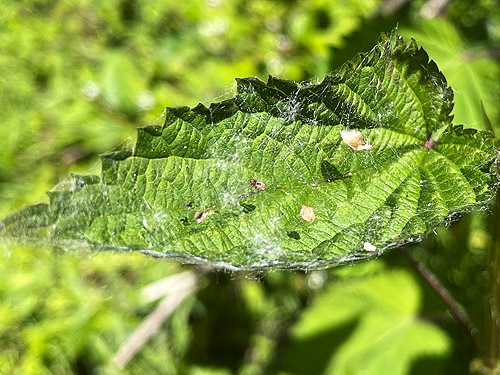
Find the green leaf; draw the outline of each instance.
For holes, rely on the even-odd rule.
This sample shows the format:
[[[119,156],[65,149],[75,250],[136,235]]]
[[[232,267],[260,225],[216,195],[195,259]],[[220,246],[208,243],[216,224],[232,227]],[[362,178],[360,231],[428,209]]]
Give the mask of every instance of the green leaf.
[[[488,56],[488,50],[485,46],[468,44],[465,40],[451,23],[441,19],[432,19],[430,20],[421,20],[418,27],[401,29],[402,35],[410,35],[418,41],[439,65],[440,68],[455,91],[455,107],[453,112],[455,120],[459,123],[463,123],[478,129],[489,129],[485,124],[482,104],[487,115],[491,119],[493,124],[497,124],[500,118],[499,105],[500,81],[500,66],[494,59]]]
[[[129,58],[120,54],[116,53],[110,55],[103,68],[101,81],[102,83],[103,97],[107,105],[113,109],[119,109],[126,113],[134,113],[138,108],[134,101],[137,96],[141,82],[141,79],[134,74],[135,70]]]
[[[300,84],[271,77],[266,84],[254,78],[237,79],[237,92],[234,98],[209,106],[167,108],[165,125],[139,128],[136,148],[103,155],[101,176],[73,176],[68,187],[49,192],[50,204],[31,206],[5,219],[0,230],[3,236],[49,242],[65,248],[90,248],[96,250],[138,250],[155,256],[177,258],[187,262],[206,262],[214,266],[236,269],[273,267],[316,268],[378,255],[391,248],[420,239],[440,224],[448,222],[460,213],[483,207],[491,199],[497,179],[492,169],[498,143],[492,134],[452,125],[453,93],[435,64],[414,41],[407,44],[401,37],[386,37],[368,53],[358,57],[316,84]],[[357,151],[343,141],[341,131],[358,130],[371,147]],[[301,216],[302,207],[313,207],[314,219]]]
[[[450,351],[451,343],[445,332],[440,328],[419,316],[422,300],[421,290],[409,271],[405,270],[385,270],[377,275],[362,278],[350,277],[334,283],[318,297],[291,329],[291,338],[282,360],[281,375],[329,374],[353,374],[391,375],[412,373],[411,369],[417,360],[429,357],[435,360],[443,360]],[[309,361],[302,361],[305,356]]]

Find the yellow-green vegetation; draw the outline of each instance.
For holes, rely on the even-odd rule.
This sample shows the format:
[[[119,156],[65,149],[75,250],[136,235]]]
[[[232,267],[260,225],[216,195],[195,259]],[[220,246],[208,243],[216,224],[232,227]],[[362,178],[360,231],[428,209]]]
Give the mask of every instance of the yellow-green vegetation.
[[[206,104],[233,96],[234,77],[256,76],[265,80],[268,74],[299,81],[319,79],[358,53],[372,48],[382,31],[389,32],[398,25],[398,32],[422,45],[443,72],[455,92],[454,122],[479,129],[493,128],[499,136],[499,84],[500,9],[494,0],[451,1],[435,14],[429,6],[437,2],[420,0],[403,2],[401,8],[391,8],[389,1],[226,1],[222,0],[182,1],[5,0],[0,2],[0,219],[30,203],[48,201],[45,193],[71,172],[99,174],[98,155],[135,136],[136,127],[159,122],[165,106]],[[186,299],[121,371],[111,360],[130,334],[160,302],[145,302],[141,287],[188,268],[138,254],[111,254],[66,253],[56,249],[15,245],[3,242],[0,247],[0,373],[10,374],[304,374],[420,374],[467,373],[470,361],[478,356],[438,298],[395,253],[378,260],[310,274],[278,272],[262,275],[212,273],[192,268],[198,275],[198,290]],[[487,291],[486,250],[491,240],[487,214],[468,216],[452,228],[437,228],[438,235],[411,248],[412,255],[430,268],[465,308],[477,329],[472,332],[478,342],[485,341],[485,298]]]

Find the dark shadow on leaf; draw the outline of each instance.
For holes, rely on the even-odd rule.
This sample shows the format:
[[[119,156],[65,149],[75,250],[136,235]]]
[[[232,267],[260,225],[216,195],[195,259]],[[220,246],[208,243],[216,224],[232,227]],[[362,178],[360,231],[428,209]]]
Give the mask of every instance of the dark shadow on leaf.
[[[320,375],[324,373],[331,357],[348,338],[355,330],[359,322],[359,319],[353,319],[340,326],[333,327],[307,339],[296,342],[291,342],[285,353],[280,361],[281,365],[279,370],[295,375]]]
[[[446,371],[445,364],[448,359],[449,362],[449,358],[438,357],[430,356],[425,356],[415,360],[408,374],[411,375],[418,375],[422,374],[431,375],[438,375],[450,373],[451,372]]]
[[[321,163],[321,172],[325,181],[331,181],[339,179],[343,177],[336,167],[332,164],[329,162],[325,160],[324,159]]]
[[[240,205],[243,209],[243,212],[248,213],[256,209],[256,206],[252,204],[240,203]]]

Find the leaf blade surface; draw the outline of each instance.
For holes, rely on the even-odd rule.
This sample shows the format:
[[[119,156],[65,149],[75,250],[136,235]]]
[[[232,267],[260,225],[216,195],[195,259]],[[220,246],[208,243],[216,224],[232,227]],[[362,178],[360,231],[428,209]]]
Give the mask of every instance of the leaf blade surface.
[[[89,247],[99,250],[139,250],[156,256],[175,257],[188,262],[202,262],[231,269],[276,267],[317,268],[377,255],[388,249],[419,239],[457,214],[483,207],[492,197],[497,181],[492,169],[498,143],[491,134],[452,125],[453,93],[435,64],[413,41],[408,44],[400,37],[385,38],[370,52],[355,59],[317,84],[301,84],[272,77],[265,83],[255,78],[237,79],[237,92],[233,98],[210,106],[167,108],[165,125],[139,128],[136,148],[103,155],[102,178],[74,175],[70,189],[50,192],[50,204],[30,207],[6,219],[0,228],[3,236],[40,239],[75,247]],[[342,140],[341,131],[358,130],[372,148],[354,149]],[[314,209],[313,220],[303,220],[300,214],[303,206]],[[257,189],[254,181],[261,183],[265,188]]]

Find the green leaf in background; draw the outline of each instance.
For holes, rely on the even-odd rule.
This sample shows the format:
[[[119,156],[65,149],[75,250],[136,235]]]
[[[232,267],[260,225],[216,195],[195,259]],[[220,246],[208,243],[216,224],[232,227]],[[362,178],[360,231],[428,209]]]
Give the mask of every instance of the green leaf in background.
[[[291,330],[291,340],[283,358],[280,375],[341,374],[384,374],[388,375],[409,374],[412,367],[417,361],[426,357],[441,359],[449,354],[451,342],[443,330],[418,316],[422,301],[421,290],[409,272],[404,270],[390,270],[373,276],[362,278],[346,278],[332,284],[301,317]]]
[[[500,117],[500,95],[500,82],[498,78],[500,71],[500,67],[497,61],[489,56],[487,46],[472,46],[467,43],[452,24],[444,20],[434,19],[430,20],[422,20],[419,25],[409,28],[404,28],[398,31],[405,36],[410,36],[416,39],[434,59],[453,88],[455,93],[455,105],[453,113],[456,122],[465,124],[480,129],[486,129],[482,106],[493,124],[498,124]]]
[[[133,74],[137,71],[126,56],[119,54],[114,54],[108,58],[103,68],[102,77],[102,93],[105,101],[112,109],[120,110],[125,113],[134,113],[139,106],[137,100],[141,80],[138,74]]]
[[[402,38],[393,36],[382,40],[372,51],[355,59],[317,84],[299,84],[270,77],[267,84],[253,78],[239,79],[235,98],[209,106],[167,108],[165,126],[150,126],[139,129],[135,150],[111,153],[103,157],[102,176],[74,176],[67,189],[58,189],[50,193],[50,205],[32,205],[2,222],[2,235],[51,243],[68,248],[91,248],[97,250],[139,250],[155,256],[177,257],[188,262],[207,262],[211,265],[235,269],[272,267],[315,268],[377,255],[386,250],[420,238],[458,213],[481,208],[490,200],[497,180],[491,169],[497,155],[496,142],[492,134],[451,125],[453,94],[436,65],[414,41],[408,44]]]
[[[36,251],[29,247],[27,251],[21,247],[14,246],[1,252],[0,257],[0,374],[36,375],[88,373],[99,368],[99,373],[110,374],[125,373],[116,371],[105,371],[113,354],[154,304],[145,300],[141,288],[165,277],[179,272],[179,265],[153,262],[142,256],[117,257],[113,254],[101,254],[97,257],[86,258],[55,254],[50,248],[38,247]],[[173,374],[180,365],[182,355],[186,350],[184,342],[189,339],[189,315],[194,301],[187,300],[165,325],[168,332],[160,332],[131,364],[137,373]],[[21,263],[13,254],[23,254]],[[16,275],[8,274],[11,269],[16,269]],[[162,353],[161,364],[158,355]]]

